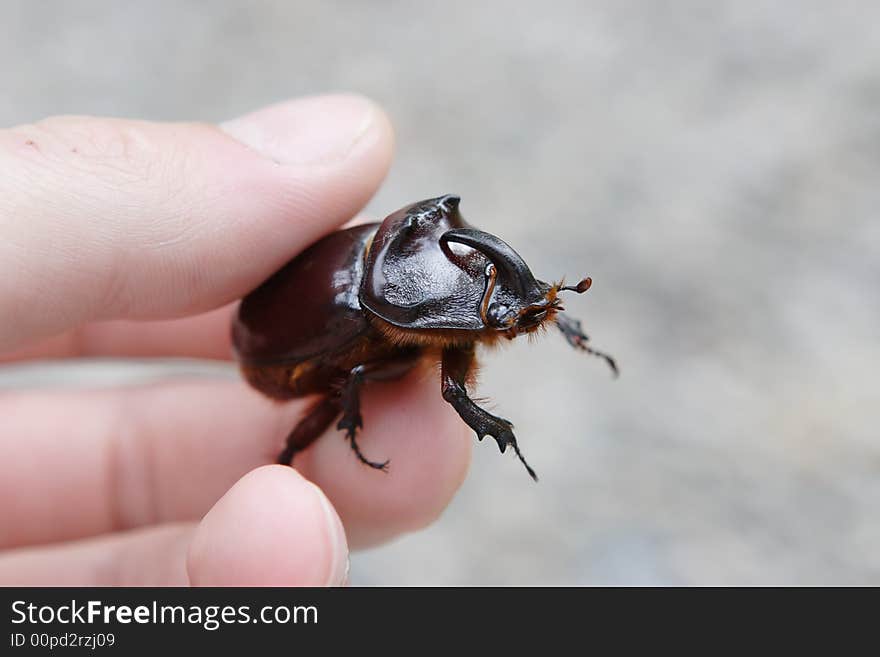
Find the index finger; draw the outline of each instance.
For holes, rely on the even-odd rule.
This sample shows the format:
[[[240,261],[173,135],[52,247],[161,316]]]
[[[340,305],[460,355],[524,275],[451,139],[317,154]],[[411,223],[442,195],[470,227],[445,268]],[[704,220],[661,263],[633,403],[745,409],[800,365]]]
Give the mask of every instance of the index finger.
[[[355,96],[328,96],[283,103],[217,127],[192,124],[162,124],[81,117],[61,117],[0,132],[0,317],[0,352],[11,350],[29,341],[56,335],[92,320],[172,318],[207,311],[233,301],[257,285],[299,250],[353,216],[368,200],[387,171],[392,147],[391,128],[383,112],[368,100]]]

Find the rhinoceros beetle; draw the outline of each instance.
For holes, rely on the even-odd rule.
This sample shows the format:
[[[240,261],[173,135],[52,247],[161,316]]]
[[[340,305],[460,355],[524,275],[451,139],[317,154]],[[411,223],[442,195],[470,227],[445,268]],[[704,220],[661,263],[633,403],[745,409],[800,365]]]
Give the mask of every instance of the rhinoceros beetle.
[[[510,445],[533,479],[537,478],[521,453],[509,421],[490,414],[469,398],[466,385],[475,368],[475,344],[491,344],[533,332],[552,321],[572,346],[605,359],[616,375],[614,359],[589,347],[579,321],[564,315],[558,294],[563,291],[586,292],[592,280],[584,277],[575,287],[537,281],[523,259],[504,240],[466,224],[459,212],[459,196],[446,195],[411,204],[389,215],[383,222],[358,225],[331,233],[305,250],[243,299],[233,323],[233,345],[245,379],[256,389],[277,401],[318,394],[320,398],[291,432],[277,462],[288,464],[340,417],[336,429],[344,430],[357,459],[371,467],[384,470],[389,462],[373,462],[363,455],[355,437],[361,422],[359,392],[365,382],[399,378],[426,357],[441,361],[441,394],[480,439],[487,435],[494,437],[502,453]]]

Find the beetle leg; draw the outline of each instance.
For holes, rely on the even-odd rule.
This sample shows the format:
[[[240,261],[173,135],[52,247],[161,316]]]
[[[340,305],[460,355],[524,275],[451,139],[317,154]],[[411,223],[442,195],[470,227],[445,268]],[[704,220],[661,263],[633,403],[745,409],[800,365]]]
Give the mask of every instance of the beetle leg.
[[[513,431],[513,426],[508,420],[492,415],[477,405],[467,394],[466,383],[468,375],[474,365],[475,357],[473,345],[466,347],[448,347],[443,350],[441,382],[443,399],[450,403],[465,423],[475,431],[479,440],[488,434],[495,439],[501,452],[505,451],[508,445],[512,447],[531,477],[537,481],[536,474],[526,461],[519,449]]]
[[[376,469],[387,470],[389,460],[379,463],[368,460],[361,452],[356,440],[357,430],[363,426],[362,418],[360,412],[360,388],[365,382],[399,378],[413,367],[421,352],[417,349],[410,349],[386,359],[364,363],[352,368],[345,382],[341,392],[340,400],[342,411],[342,416],[337,424],[337,429],[344,430],[353,450],[361,462]]]
[[[277,462],[284,465],[291,464],[296,453],[303,450],[318,438],[331,424],[341,411],[341,406],[337,396],[327,396],[317,402],[298,423],[287,437],[285,448],[278,457]]]
[[[558,313],[555,318],[557,326],[569,344],[573,347],[604,359],[611,369],[615,377],[620,375],[614,358],[603,352],[593,349],[587,345],[589,338],[582,330],[580,321],[562,313]]]
[[[360,450],[356,440],[357,429],[362,427],[362,418],[360,412],[360,388],[364,381],[366,369],[365,365],[359,365],[351,370],[342,390],[341,395],[342,416],[336,426],[337,430],[344,430],[352,448],[359,460],[363,463],[375,469],[386,470],[389,463],[388,459],[381,463],[368,460]]]

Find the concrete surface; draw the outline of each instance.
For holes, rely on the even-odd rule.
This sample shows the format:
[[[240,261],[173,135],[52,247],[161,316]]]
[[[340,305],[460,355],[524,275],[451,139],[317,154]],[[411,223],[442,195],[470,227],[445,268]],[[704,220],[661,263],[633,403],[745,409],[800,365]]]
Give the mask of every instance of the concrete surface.
[[[518,344],[486,361],[481,392],[516,423],[521,445],[543,479],[534,486],[517,463],[486,442],[476,446],[474,467],[460,495],[434,527],[353,557],[354,584],[733,584],[880,583],[880,298],[880,37],[880,4],[875,2],[621,1],[531,3],[269,2],[34,3],[23,0],[0,4],[0,125],[68,112],[174,119],[220,120],[281,98],[327,90],[358,90],[381,101],[397,123],[399,146],[391,177],[368,210],[379,216],[413,199],[456,190],[466,217],[512,242],[543,276],[592,274],[594,289],[568,306],[583,317],[596,345],[618,356],[623,376],[614,382],[600,363],[574,354],[552,333],[538,345]]]

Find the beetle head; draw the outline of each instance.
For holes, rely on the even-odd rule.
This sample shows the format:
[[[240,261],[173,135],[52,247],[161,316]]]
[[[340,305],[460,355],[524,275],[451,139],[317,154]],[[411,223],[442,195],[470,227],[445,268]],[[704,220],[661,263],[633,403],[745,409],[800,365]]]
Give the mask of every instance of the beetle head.
[[[561,309],[557,295],[561,289],[584,290],[552,285],[536,279],[523,259],[504,240],[466,224],[459,211],[459,197],[448,194],[411,204],[386,217],[365,250],[364,273],[359,292],[359,300],[363,308],[387,324],[408,331],[407,340],[420,339],[415,332],[423,330],[477,331],[487,337],[502,335],[509,338],[536,330]]]
[[[508,339],[536,330],[553,317],[561,308],[558,292],[562,290],[585,291],[590,287],[590,279],[584,279],[576,286],[552,285],[536,279],[522,257],[505,242],[494,235],[472,228],[449,230],[440,237],[441,244],[447,249],[450,242],[463,244],[482,253],[489,260],[485,272],[486,284],[480,308],[481,319],[486,326],[506,333]]]

